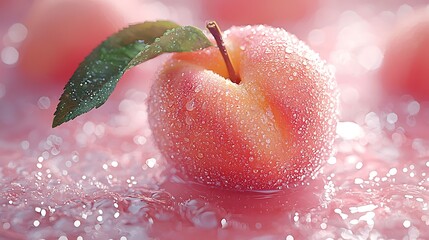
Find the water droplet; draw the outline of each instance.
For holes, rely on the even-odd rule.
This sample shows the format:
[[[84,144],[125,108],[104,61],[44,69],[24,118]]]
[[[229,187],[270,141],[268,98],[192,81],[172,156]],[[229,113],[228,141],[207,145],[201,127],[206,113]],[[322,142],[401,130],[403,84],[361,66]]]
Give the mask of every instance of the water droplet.
[[[40,225],[40,221],[39,220],[35,220],[33,223],[34,227],[38,227]]]
[[[202,89],[202,84],[201,86],[200,84],[196,86],[194,90],[196,94],[197,93],[200,92]]]
[[[286,238],[286,240],[294,240],[294,237],[292,235],[288,235]]]
[[[411,222],[409,220],[405,220],[403,223],[403,225],[405,228],[409,228],[411,226]]]
[[[75,220],[74,223],[74,225],[76,228],[80,226],[81,224],[82,223],[78,220]]]
[[[190,116],[186,116],[185,121],[186,124],[188,125],[192,125],[193,120]]]
[[[191,111],[195,109],[195,102],[193,98],[191,101],[190,99],[190,101],[186,103],[186,109],[189,111]]]
[[[146,165],[150,168],[154,168],[157,162],[158,161],[154,158],[150,158],[146,160]]]
[[[226,228],[228,225],[228,224],[227,220],[223,218],[222,220],[221,218],[221,226],[222,228]]]

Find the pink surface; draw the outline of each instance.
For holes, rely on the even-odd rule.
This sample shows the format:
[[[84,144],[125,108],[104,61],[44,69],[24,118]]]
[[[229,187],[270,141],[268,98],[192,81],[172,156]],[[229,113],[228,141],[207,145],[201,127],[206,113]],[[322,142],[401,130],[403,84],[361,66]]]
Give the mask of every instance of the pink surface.
[[[411,96],[394,95],[387,97],[377,83],[379,79],[378,71],[382,61],[386,37],[399,20],[419,5],[418,1],[406,4],[396,0],[386,6],[362,2],[324,1],[314,15],[295,33],[308,43],[335,67],[341,92],[341,120],[337,128],[335,155],[326,161],[316,179],[301,186],[280,191],[256,192],[232,192],[209,188],[187,182],[166,163],[155,146],[152,134],[148,126],[146,100],[153,76],[162,59],[149,62],[137,71],[130,72],[106,105],[56,129],[51,129],[52,116],[63,86],[55,84],[37,85],[25,78],[13,62],[14,49],[19,52],[20,43],[11,41],[9,28],[21,19],[10,19],[23,14],[14,14],[1,23],[0,96],[0,239],[261,239],[429,239],[429,102],[417,101]],[[194,8],[194,1],[180,8]]]

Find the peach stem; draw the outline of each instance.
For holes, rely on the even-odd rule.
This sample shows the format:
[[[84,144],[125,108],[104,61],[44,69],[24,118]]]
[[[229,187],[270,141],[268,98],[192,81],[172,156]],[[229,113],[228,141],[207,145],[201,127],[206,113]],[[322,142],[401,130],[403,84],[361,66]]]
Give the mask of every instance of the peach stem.
[[[227,68],[230,80],[234,83],[239,84],[240,80],[234,69],[230,58],[226,48],[223,40],[221,31],[219,27],[215,21],[211,21],[206,24],[207,28],[213,36],[215,40],[223,58]]]

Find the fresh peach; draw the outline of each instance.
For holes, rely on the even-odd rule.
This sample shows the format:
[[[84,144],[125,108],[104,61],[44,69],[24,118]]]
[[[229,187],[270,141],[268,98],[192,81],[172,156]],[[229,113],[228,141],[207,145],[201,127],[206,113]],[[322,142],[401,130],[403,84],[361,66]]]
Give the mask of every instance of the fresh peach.
[[[419,100],[429,100],[429,69],[428,65],[429,59],[429,50],[428,46],[429,40],[429,9],[423,9],[412,16],[400,22],[394,31],[387,45],[382,66],[380,72],[382,87],[385,91],[391,95],[398,95],[409,94]]]
[[[218,48],[212,47],[197,52],[173,54],[164,66],[152,88],[149,101],[149,122],[160,151],[175,165],[192,179],[199,183],[231,189],[247,190],[278,189],[303,183],[303,180],[314,176],[321,163],[330,156],[337,120],[338,93],[333,73],[319,56],[304,43],[284,30],[260,25],[262,26],[233,27],[223,34],[224,42],[237,76],[233,80]]]

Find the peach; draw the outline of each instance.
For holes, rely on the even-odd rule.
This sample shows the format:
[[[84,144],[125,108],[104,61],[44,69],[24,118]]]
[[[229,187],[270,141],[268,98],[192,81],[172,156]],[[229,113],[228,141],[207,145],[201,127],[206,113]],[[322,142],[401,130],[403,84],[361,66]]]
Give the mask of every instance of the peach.
[[[382,87],[389,95],[398,95],[409,94],[419,100],[429,100],[429,70],[428,66],[429,58],[429,50],[427,46],[429,42],[429,9],[423,9],[415,14],[411,17],[401,22],[394,31],[387,45],[383,62],[380,72]]]
[[[149,122],[158,146],[163,155],[194,181],[205,184],[229,189],[248,190],[278,189],[304,183],[304,179],[314,177],[322,162],[330,156],[337,120],[338,92],[334,76],[324,61],[304,43],[284,30],[265,26],[249,26],[245,27],[234,27],[224,33],[223,37],[233,65],[240,79],[236,84],[229,79],[229,74],[218,48],[212,47],[197,52],[185,53],[175,53],[165,64],[151,90],[149,101]]]

